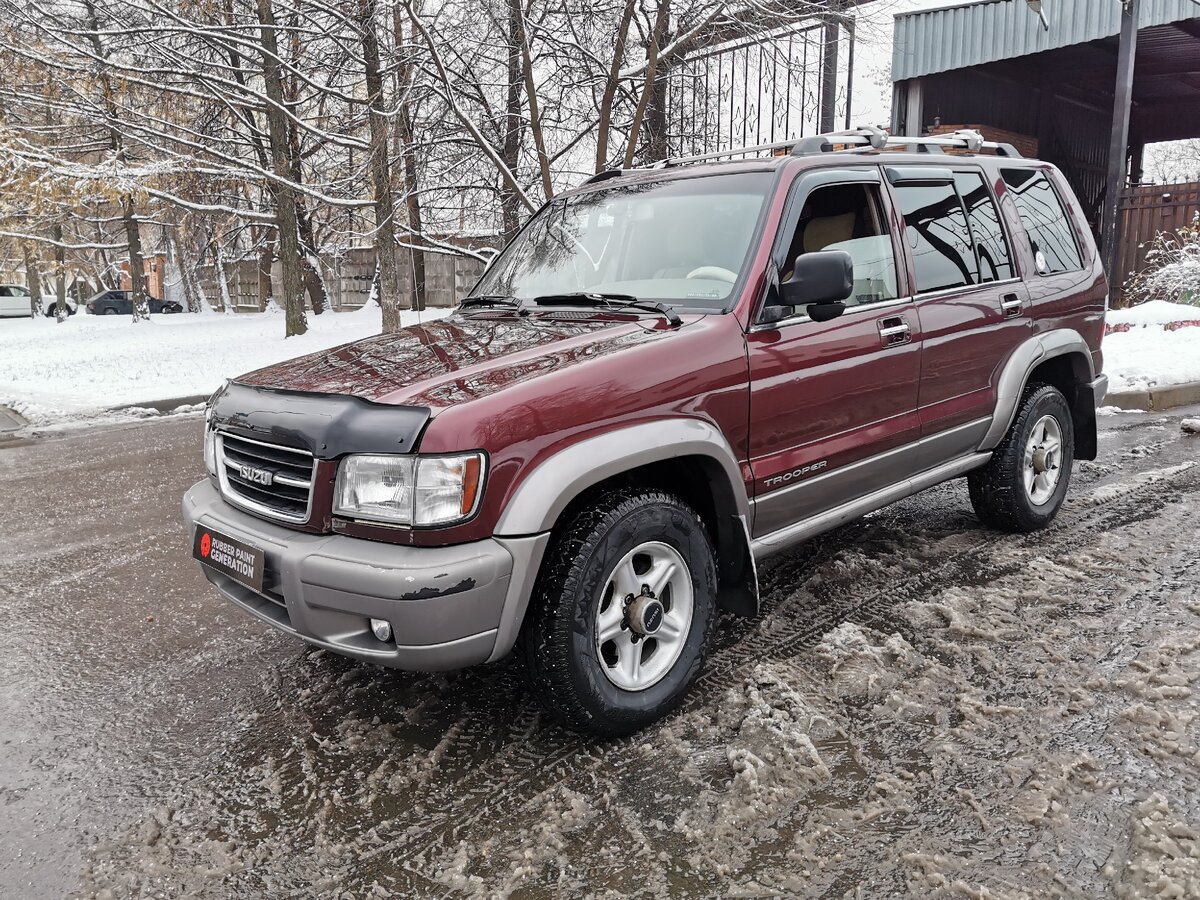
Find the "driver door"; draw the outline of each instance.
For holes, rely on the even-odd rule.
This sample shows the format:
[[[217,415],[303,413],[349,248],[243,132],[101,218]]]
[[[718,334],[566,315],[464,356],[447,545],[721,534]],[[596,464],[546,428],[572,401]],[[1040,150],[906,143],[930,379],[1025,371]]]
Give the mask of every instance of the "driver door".
[[[906,479],[919,469],[920,424],[917,409],[921,344],[920,324],[899,261],[903,259],[899,224],[875,165],[804,173],[791,188],[773,258],[781,281],[787,279],[797,254],[844,249],[855,262],[855,288],[843,315],[824,323],[811,320],[802,306],[782,322],[752,325],[747,337],[750,374],[750,456],[754,493],[753,537],[760,538]]]

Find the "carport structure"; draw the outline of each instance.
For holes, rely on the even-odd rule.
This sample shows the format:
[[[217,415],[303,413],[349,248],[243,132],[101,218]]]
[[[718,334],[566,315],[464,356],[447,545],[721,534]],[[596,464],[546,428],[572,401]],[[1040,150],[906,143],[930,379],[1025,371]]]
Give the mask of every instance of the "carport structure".
[[[981,0],[970,4],[897,15],[893,51],[893,132],[912,135],[967,126],[980,127],[1059,166],[1072,184],[1103,247],[1106,267],[1121,282],[1138,260],[1134,234],[1122,235],[1123,207],[1145,210],[1145,189],[1140,188],[1144,147],[1151,143],[1200,137],[1200,0],[1042,0],[1049,26],[1046,30],[1024,0]],[[1168,193],[1161,198],[1172,222],[1191,215]]]

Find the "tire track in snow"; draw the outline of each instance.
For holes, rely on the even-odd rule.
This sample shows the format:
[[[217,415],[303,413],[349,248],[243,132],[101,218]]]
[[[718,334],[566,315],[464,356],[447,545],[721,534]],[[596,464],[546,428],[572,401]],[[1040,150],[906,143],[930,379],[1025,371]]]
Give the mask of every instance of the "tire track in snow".
[[[1169,488],[1193,495],[1200,489],[1192,464],[1146,473],[1137,473],[1130,489],[1097,492],[1077,498],[1051,528],[1037,534],[1017,537],[991,532],[911,578],[897,583],[886,577],[866,598],[861,598],[863,571],[851,570],[844,584],[822,585],[822,593],[831,593],[834,586],[846,588],[846,599],[808,609],[796,598],[807,591],[802,587],[792,595],[770,603],[762,616],[752,621],[735,620],[733,628],[723,633],[701,676],[673,720],[711,704],[716,690],[735,685],[764,658],[784,656],[816,645],[829,630],[845,620],[884,630],[894,626],[894,608],[949,585],[995,580],[1020,568],[1010,554],[990,559],[988,551],[1005,544],[1047,556],[1076,549],[1079,536],[1092,533],[1100,522],[1134,521],[1168,500],[1140,492],[1141,487]],[[328,878],[327,885],[342,883],[365,860],[396,852],[423,859],[487,820],[504,821],[535,806],[546,795],[579,775],[575,767],[565,768],[565,763],[586,758],[585,768],[592,770],[601,759],[614,779],[637,764],[642,745],[654,742],[654,732],[600,745],[556,730],[538,735],[555,743],[548,751],[524,760],[528,767],[512,759],[531,753],[529,742],[510,740],[516,729],[510,728],[500,751],[456,781],[429,784],[443,804],[426,803],[420,839],[406,835],[356,853],[356,865]],[[805,572],[831,543],[839,550],[862,555],[865,532],[878,530],[874,521],[857,522],[802,547],[799,565],[792,558],[779,564]],[[794,606],[814,616],[775,633],[763,629],[765,619],[775,623]],[[454,804],[465,795],[484,798],[465,813]],[[952,542],[961,534],[952,531],[936,539],[937,544]],[[374,829],[378,836],[400,822],[399,818]],[[893,551],[903,563],[903,545]],[[846,542],[848,528],[853,536]]]

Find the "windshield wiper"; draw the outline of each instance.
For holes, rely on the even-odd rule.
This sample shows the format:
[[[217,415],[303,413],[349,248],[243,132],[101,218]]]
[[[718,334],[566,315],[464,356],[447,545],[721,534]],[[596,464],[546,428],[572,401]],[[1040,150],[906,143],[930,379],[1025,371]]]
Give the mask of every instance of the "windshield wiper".
[[[459,307],[464,308],[488,306],[506,306],[514,308],[518,314],[524,316],[529,314],[529,310],[525,308],[525,301],[508,295],[492,294],[467,297],[460,301]]]
[[[616,310],[632,308],[655,312],[663,316],[672,327],[680,327],[684,322],[674,309],[659,301],[643,300],[628,294],[601,292],[571,292],[545,295],[534,298],[533,302],[539,305],[561,305],[600,306]]]

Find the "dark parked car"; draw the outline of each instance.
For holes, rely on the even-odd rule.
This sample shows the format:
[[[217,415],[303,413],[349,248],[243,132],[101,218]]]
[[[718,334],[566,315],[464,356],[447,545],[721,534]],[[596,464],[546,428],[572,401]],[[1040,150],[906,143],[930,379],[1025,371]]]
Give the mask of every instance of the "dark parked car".
[[[132,315],[132,303],[131,292],[123,290],[106,290],[97,294],[87,301],[86,309],[89,314],[102,315]],[[167,301],[156,298],[149,298],[149,309],[152,314],[161,313],[183,313],[183,306],[175,301]]]
[[[1065,500],[1075,460],[1097,456],[1096,408],[1107,392],[1101,350],[1109,286],[1082,208],[1058,169],[966,131],[938,139],[891,139],[880,130],[866,129],[802,140],[788,155],[723,162],[670,161],[650,169],[605,172],[547,202],[495,260],[454,315],[272,366],[230,381],[210,400],[205,429],[206,477],[182,501],[196,559],[220,594],[273,627],[332,651],[385,666],[432,671],[495,661],[517,647],[533,693],[562,723],[608,736],[643,727],[678,705],[701,670],[722,610],[754,617],[760,600],[756,563],[836,526],[952,478],[966,477],[971,505],[986,526],[1029,534],[1050,524]]]

